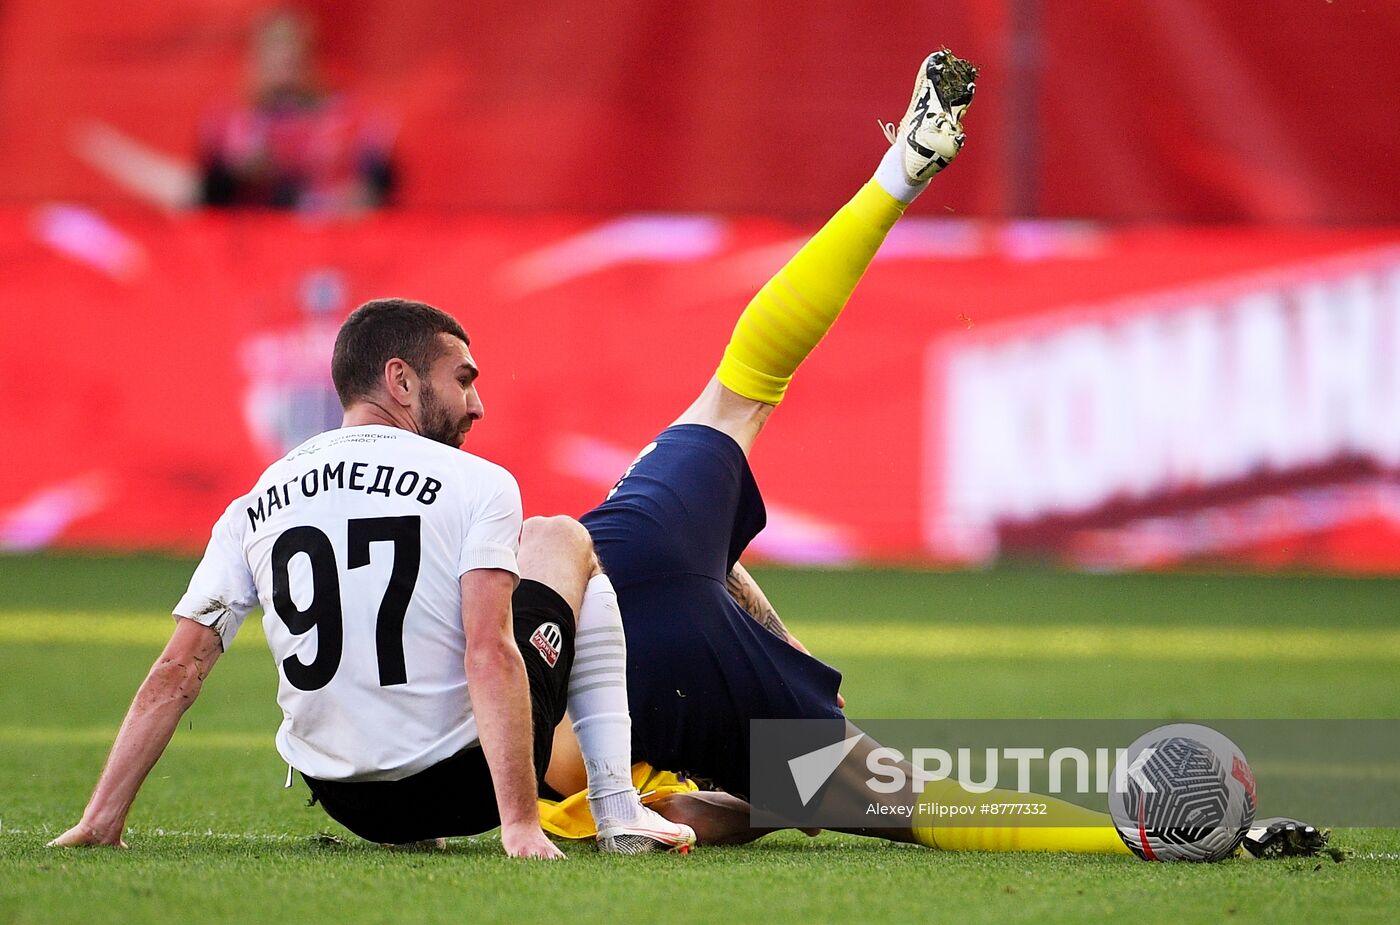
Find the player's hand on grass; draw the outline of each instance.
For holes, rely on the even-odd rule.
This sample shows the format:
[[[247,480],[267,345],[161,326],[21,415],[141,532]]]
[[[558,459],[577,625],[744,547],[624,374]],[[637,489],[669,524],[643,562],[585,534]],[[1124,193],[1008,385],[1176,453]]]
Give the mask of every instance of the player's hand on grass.
[[[520,824],[502,828],[502,843],[506,854],[511,857],[550,860],[566,859],[566,855],[546,836],[538,824]]]
[[[128,847],[122,838],[120,828],[114,832],[104,832],[89,824],[81,822],[48,843],[48,847],[65,847],[106,846],[122,848]]]

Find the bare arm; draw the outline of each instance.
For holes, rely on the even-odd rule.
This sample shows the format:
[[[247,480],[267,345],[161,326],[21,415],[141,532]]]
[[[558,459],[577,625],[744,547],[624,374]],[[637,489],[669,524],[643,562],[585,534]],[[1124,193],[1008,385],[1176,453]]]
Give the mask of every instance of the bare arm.
[[[735,563],[726,580],[726,586],[730,594],[751,617],[767,630],[805,654],[812,654],[787,628],[765,594],[741,563]],[[845,708],[844,696],[837,694],[837,707]]]
[[[524,664],[513,636],[511,602],[515,579],[510,572],[498,569],[475,569],[461,576],[463,619],[466,641],[466,672],[481,744],[492,776],[501,822],[503,848],[512,857],[563,858],[563,853],[544,835],[539,818],[528,683]]]
[[[219,636],[213,629],[181,617],[168,644],[141,685],[121,727],[94,792],[79,823],[51,842],[50,846],[111,845],[126,847],[122,839],[126,817],[142,784],[171,739],[182,715],[193,703],[222,651]]]
[[[805,653],[810,654],[806,648],[789,632],[764,593],[742,564],[736,563],[727,577],[726,586],[730,594],[753,619],[770,632]]]

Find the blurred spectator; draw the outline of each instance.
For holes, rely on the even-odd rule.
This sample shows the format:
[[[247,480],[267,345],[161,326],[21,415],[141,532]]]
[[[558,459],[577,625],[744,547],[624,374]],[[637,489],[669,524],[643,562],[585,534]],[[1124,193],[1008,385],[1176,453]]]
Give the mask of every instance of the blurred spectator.
[[[368,112],[345,94],[326,91],[315,82],[312,25],[299,11],[288,8],[269,13],[253,29],[249,52],[250,99],[245,104],[212,110],[201,125],[198,167],[157,150],[108,124],[94,121],[80,127],[76,139],[76,152],[89,164],[139,197],[176,211],[199,206],[291,209],[324,213],[350,213],[387,204],[394,190],[395,170],[391,155],[395,127],[386,117]]]
[[[390,158],[391,130],[381,122],[359,111],[345,95],[325,92],[316,85],[312,71],[312,27],[305,17],[293,10],[271,13],[255,28],[250,51],[251,103],[210,117],[202,129],[200,202],[210,206],[259,206],[339,211],[383,205],[393,189],[393,168]]]

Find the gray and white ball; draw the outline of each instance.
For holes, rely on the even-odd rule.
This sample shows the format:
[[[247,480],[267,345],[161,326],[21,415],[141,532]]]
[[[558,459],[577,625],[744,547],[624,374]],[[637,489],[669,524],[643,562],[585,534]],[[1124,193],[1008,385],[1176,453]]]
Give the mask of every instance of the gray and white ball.
[[[1256,804],[1254,777],[1241,750],[1230,739],[1210,727],[1194,724],[1171,724],[1154,729],[1135,740],[1120,760],[1109,795],[1110,813],[1122,839],[1139,858],[1152,861],[1173,860],[1207,862],[1220,860],[1234,853],[1254,819]]]

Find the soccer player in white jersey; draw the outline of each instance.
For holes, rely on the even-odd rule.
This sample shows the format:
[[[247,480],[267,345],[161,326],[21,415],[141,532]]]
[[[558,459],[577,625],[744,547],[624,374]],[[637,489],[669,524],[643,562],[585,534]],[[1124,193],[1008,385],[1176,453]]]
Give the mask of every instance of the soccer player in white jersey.
[[[218,659],[250,612],[261,604],[265,634],[277,665],[282,722],[275,745],[329,815],[363,838],[384,843],[413,843],[501,828],[502,848],[513,857],[562,858],[542,830],[536,801],[556,726],[568,711],[588,769],[588,798],[602,850],[627,854],[660,849],[689,850],[695,833],[642,807],[632,783],[623,632],[614,591],[600,571],[586,530],[568,518],[533,518],[523,524],[519,489],[507,470],[458,449],[483,409],[467,335],[453,317],[422,303],[386,298],[359,307],[337,336],[331,372],[345,411],[343,426],[310,439],[268,469],[249,493],[233,501],[215,525],[208,548],[176,610],[175,633],[136,695],[82,819],[53,845],[122,844],[125,819],[139,789]]]

